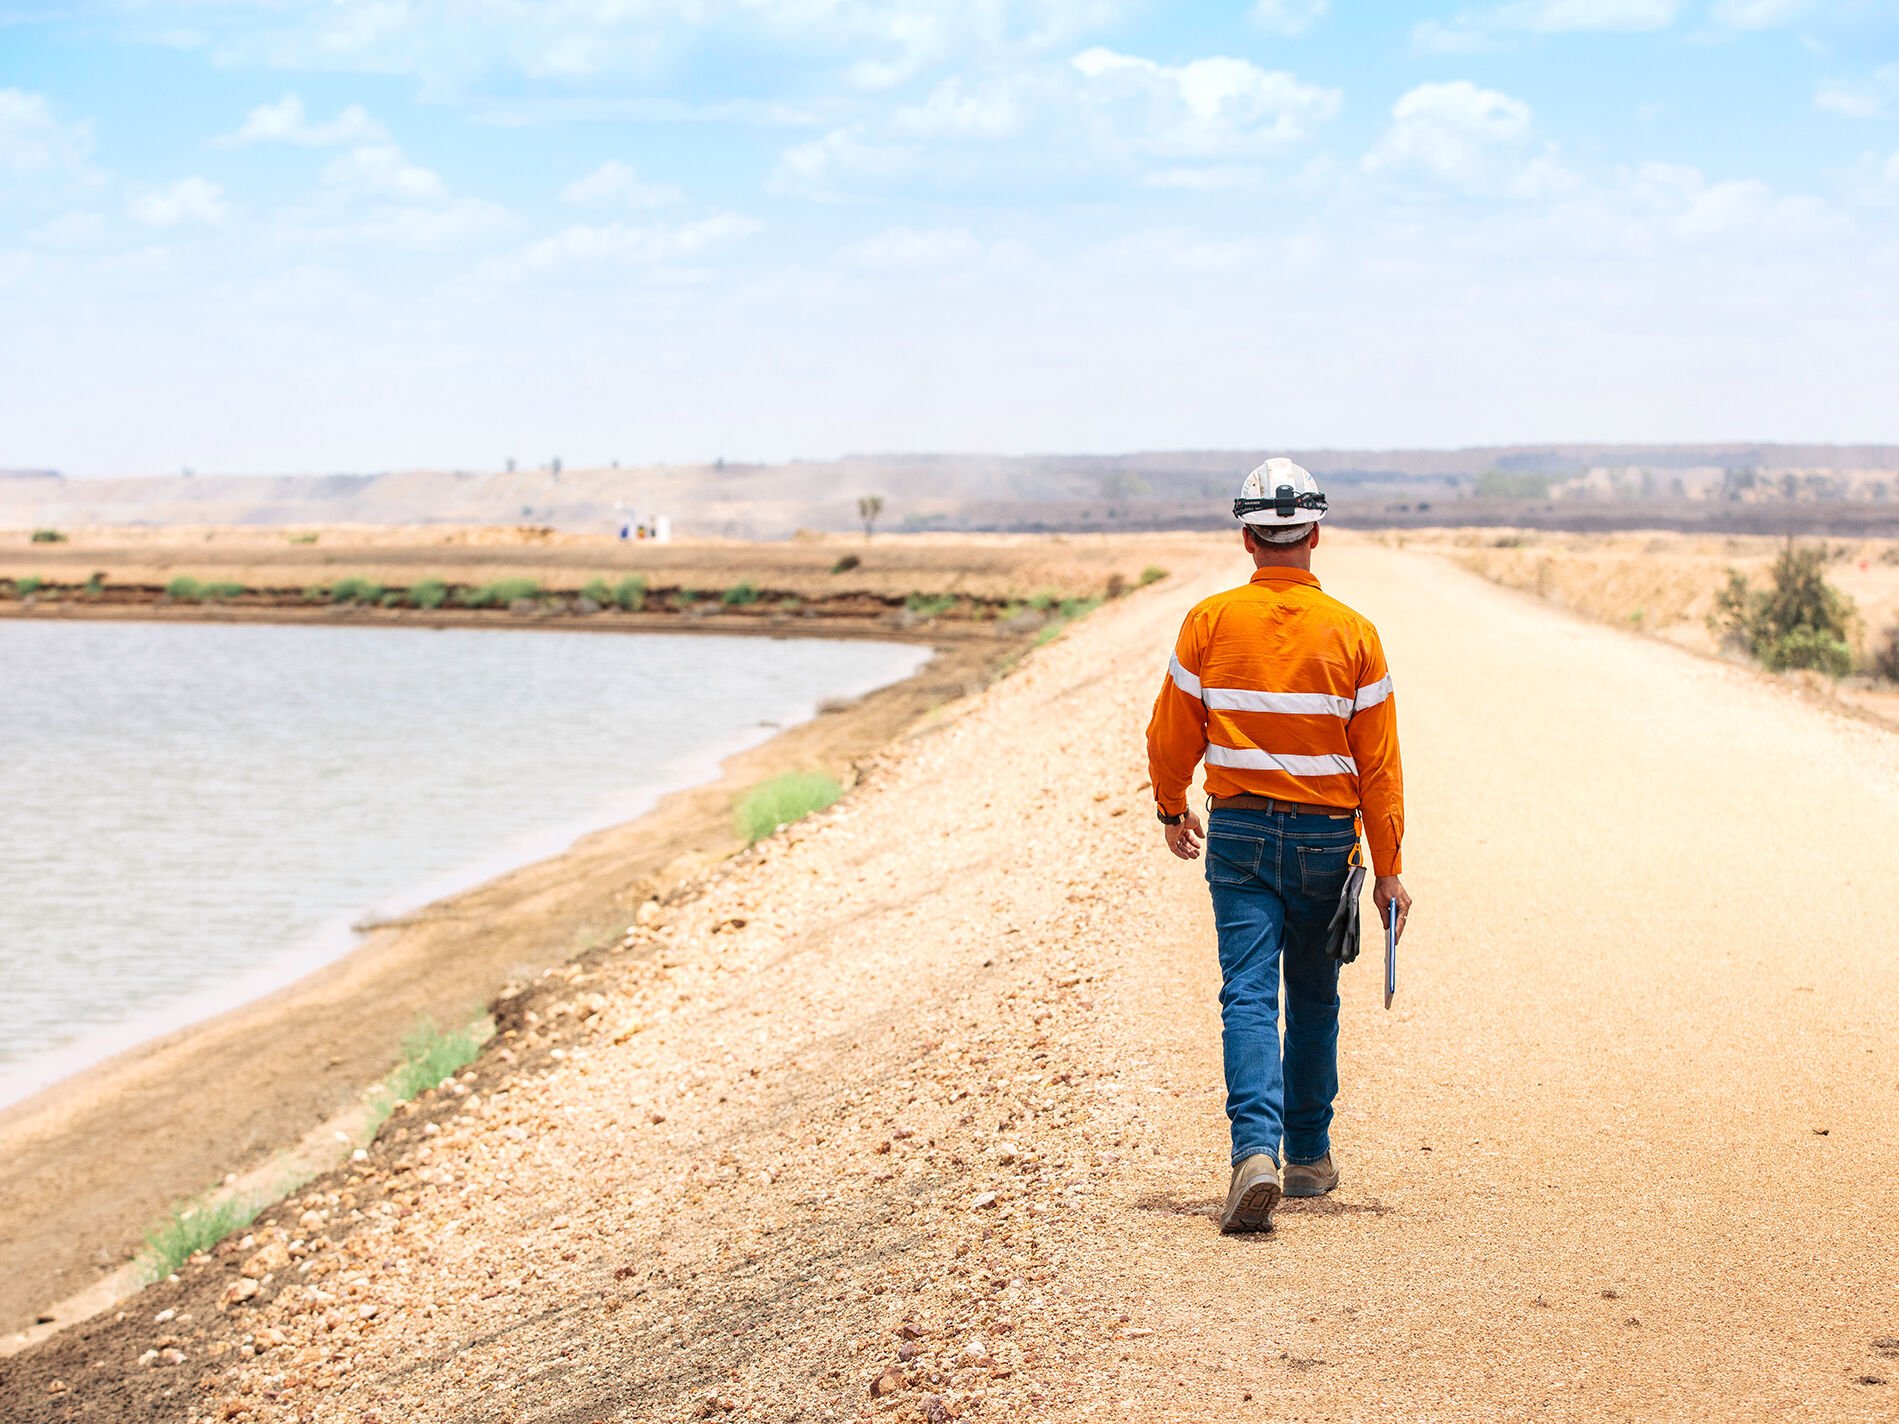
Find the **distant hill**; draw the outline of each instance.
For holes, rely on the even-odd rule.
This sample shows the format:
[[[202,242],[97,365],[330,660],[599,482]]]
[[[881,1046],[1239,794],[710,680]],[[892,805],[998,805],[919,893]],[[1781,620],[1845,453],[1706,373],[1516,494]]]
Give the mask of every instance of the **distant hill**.
[[[1274,451],[1149,451],[1112,455],[897,454],[761,465],[735,464],[515,472],[407,471],[363,475],[183,476],[72,479],[41,471],[0,472],[0,527],[135,525],[533,524],[602,530],[664,512],[683,535],[774,538],[802,529],[842,530],[856,527],[859,495],[883,497],[882,529],[1124,529],[1226,526],[1227,505],[1244,472]],[[1899,521],[1899,446],[1778,445],[1739,442],[1707,445],[1521,445],[1439,450],[1319,450],[1286,452],[1315,472],[1332,496],[1335,520],[1343,524],[1510,523],[1629,527],[1642,514],[1680,507],[1669,527],[1755,527],[1774,505],[1800,505],[1808,522],[1827,507],[1858,530],[1865,516]]]

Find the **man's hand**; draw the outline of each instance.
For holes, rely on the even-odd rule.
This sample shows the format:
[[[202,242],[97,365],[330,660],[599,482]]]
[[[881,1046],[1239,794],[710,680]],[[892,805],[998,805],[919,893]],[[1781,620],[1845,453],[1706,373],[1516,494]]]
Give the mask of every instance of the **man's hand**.
[[[1168,847],[1173,854],[1185,861],[1199,858],[1204,836],[1204,827],[1199,817],[1192,810],[1187,810],[1182,822],[1172,825],[1162,825]]]
[[[1401,940],[1407,916],[1412,904],[1412,899],[1397,876],[1379,876],[1375,881],[1373,894],[1374,902],[1379,912],[1381,924],[1387,926],[1391,923],[1390,916],[1395,911],[1397,918],[1397,936]]]

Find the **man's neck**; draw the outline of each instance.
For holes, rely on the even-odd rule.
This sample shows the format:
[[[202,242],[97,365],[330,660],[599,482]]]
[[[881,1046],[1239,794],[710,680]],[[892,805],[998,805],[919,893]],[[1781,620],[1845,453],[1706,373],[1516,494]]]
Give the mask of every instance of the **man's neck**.
[[[1311,549],[1309,544],[1302,544],[1295,549],[1286,552],[1258,550],[1253,554],[1256,570],[1291,568],[1309,572],[1311,567]]]

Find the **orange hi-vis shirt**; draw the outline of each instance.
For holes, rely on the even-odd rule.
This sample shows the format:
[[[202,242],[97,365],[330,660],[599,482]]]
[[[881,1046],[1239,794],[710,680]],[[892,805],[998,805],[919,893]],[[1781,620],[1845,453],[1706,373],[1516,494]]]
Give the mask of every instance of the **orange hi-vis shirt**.
[[[1187,614],[1147,731],[1151,779],[1157,804],[1167,815],[1183,812],[1197,762],[1206,759],[1205,789],[1212,797],[1248,793],[1284,800],[1361,811],[1375,875],[1399,875],[1404,821],[1402,776],[1392,684],[1378,633],[1370,621],[1325,593],[1310,571],[1268,566],[1257,570],[1246,585],[1204,599]]]

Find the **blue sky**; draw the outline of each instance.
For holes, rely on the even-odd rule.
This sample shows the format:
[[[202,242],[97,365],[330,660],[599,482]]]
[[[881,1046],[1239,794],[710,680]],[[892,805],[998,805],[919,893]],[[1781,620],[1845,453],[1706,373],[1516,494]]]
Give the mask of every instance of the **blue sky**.
[[[494,468],[505,458],[632,463],[932,449],[1009,451],[1677,439],[1899,440],[1899,0],[1330,0],[1171,4],[1100,0],[0,0],[0,466],[52,466],[76,473]]]

